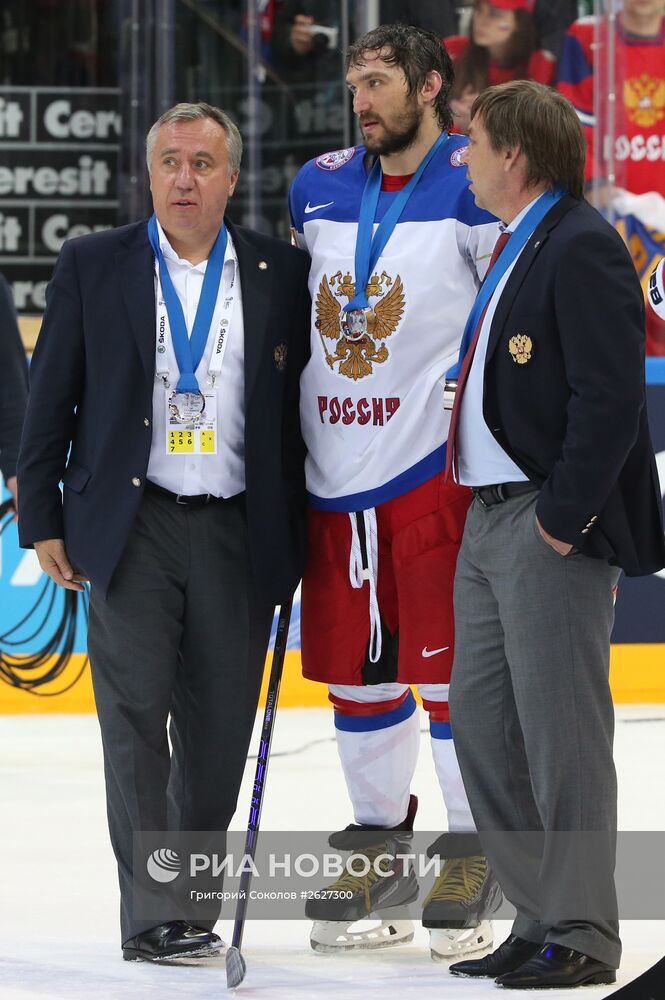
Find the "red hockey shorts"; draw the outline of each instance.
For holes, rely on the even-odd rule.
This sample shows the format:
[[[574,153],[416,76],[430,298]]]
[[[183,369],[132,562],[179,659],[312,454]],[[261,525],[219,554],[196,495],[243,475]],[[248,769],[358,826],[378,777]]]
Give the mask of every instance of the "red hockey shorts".
[[[369,584],[366,580],[359,590],[350,586],[349,565],[352,530],[348,513],[308,510],[308,554],[302,586],[301,625],[303,674],[306,678],[326,683],[359,685],[393,681],[404,683],[449,683],[454,647],[453,579],[466,516],[471,499],[471,491],[452,482],[444,483],[442,472],[419,487],[377,507],[378,561],[377,597],[382,626],[383,648],[379,663],[371,663],[367,652],[370,635]]]

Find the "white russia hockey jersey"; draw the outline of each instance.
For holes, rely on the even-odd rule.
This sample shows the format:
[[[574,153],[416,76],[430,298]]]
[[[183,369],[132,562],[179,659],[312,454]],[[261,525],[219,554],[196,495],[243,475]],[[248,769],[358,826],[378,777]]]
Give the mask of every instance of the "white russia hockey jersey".
[[[309,285],[312,296],[311,357],[301,377],[301,420],[308,453],[306,464],[307,487],[313,507],[336,511],[355,511],[378,505],[415,488],[443,469],[450,413],[443,408],[443,375],[457,360],[463,330],[498,234],[498,221],[475,205],[461,157],[467,138],[453,134],[441,145],[415,188],[368,282],[367,293],[371,310],[367,336],[355,342],[340,334],[340,311],[355,295],[354,259],[360,204],[367,175],[364,146],[327,153],[305,164],[295,179],[288,198],[298,245],[309,252],[312,262]],[[396,194],[381,191],[375,221],[377,226]]]

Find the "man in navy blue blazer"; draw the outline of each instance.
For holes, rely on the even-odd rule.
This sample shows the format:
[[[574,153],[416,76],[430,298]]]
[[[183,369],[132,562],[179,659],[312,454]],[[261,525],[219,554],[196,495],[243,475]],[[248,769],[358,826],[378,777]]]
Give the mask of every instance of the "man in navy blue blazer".
[[[304,452],[298,421],[299,378],[309,343],[308,257],[288,244],[232,225],[224,214],[238,177],[243,140],[226,113],[205,104],[179,105],[164,113],[147,135],[147,157],[155,215],[150,220],[66,242],[47,292],[47,308],[31,367],[31,389],[20,454],[21,545],[35,547],[43,569],[61,586],[76,590],[91,581],[89,653],[104,750],[109,826],[119,869],[123,958],[149,960],[206,954],[222,946],[212,929],[218,912],[182,916],[157,883],[148,894],[153,909],[146,911],[132,863],[133,835],[141,831],[225,831],[234,812],[256,708],[274,605],[288,600],[300,578],[303,552]]]
[[[633,576],[654,573],[665,564],[661,497],[644,400],[644,299],[630,256],[618,233],[583,198],[585,143],[573,106],[559,94],[531,81],[516,81],[488,89],[475,101],[465,159],[476,203],[502,219],[503,249],[474,306],[479,316],[454,399],[458,420],[455,447],[457,479],[474,490],[457,564],[454,595],[456,644],[450,696],[451,721],[469,802],[490,863],[517,912],[510,937],[488,957],[451,965],[453,975],[494,978],[501,987],[526,990],[614,983],[621,954],[613,876],[616,832],[617,784],[612,752],[614,716],[608,673],[615,596],[621,571]]]

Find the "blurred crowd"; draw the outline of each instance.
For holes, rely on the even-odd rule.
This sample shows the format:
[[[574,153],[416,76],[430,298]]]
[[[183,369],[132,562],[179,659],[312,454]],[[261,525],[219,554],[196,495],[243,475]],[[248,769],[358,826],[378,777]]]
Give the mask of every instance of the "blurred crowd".
[[[572,101],[586,130],[588,144],[587,197],[620,228],[645,285],[656,259],[665,254],[665,0],[616,0],[610,5],[616,16],[601,13],[601,0],[425,0],[380,0],[377,13],[382,23],[400,21],[431,30],[445,43],[455,64],[456,80],[452,97],[456,131],[465,132],[474,99],[488,86],[513,79],[531,79],[557,88]],[[259,0],[257,33],[249,30],[246,0],[189,0],[175,5],[176,90],[181,100],[206,100],[226,108],[243,127],[247,112],[248,46],[258,32],[262,79],[262,190],[268,213],[285,211],[281,184],[292,177],[303,161],[326,149],[354,141],[343,98],[344,46],[369,28],[365,0]],[[122,86],[122,58],[111,58],[110,52],[122,49],[124,7],[115,0],[77,0],[64,6],[53,0],[38,0],[30,5],[8,0],[0,17],[0,84],[28,86]],[[651,316],[648,340],[649,353],[665,355],[665,330]]]
[[[588,142],[587,197],[617,225],[630,249],[645,287],[655,261],[665,253],[665,0],[623,0],[612,5],[616,18],[597,13],[603,4],[584,0],[381,0],[378,13],[382,23],[400,21],[436,32],[446,46],[455,64],[456,80],[451,102],[455,115],[455,131],[466,132],[474,99],[488,86],[514,79],[530,79],[557,88],[572,101],[585,127]],[[318,95],[320,122],[326,105],[339,110],[339,91],[331,89],[343,76],[342,56],[344,33],[350,40],[364,32],[364,3],[332,3],[327,0],[262,0],[260,7],[261,54],[271,79],[297,96],[308,87]],[[207,0],[207,9],[216,11],[240,40],[247,39],[247,21],[241,0],[223,3]],[[650,313],[647,344],[649,353],[665,355],[665,325]],[[199,86],[205,86],[220,70],[202,56]],[[603,150],[595,140],[596,135],[613,136],[613,145]],[[614,93],[617,99],[604,102],[601,97]]]
[[[594,3],[574,0],[476,0],[463,4],[449,0],[381,0],[381,22],[402,21],[434,31],[442,38],[455,64],[456,79],[451,103],[456,117],[455,131],[466,132],[473,101],[486,87],[513,79],[529,79],[556,87],[572,101],[585,128],[588,145],[587,175],[589,199],[609,214],[624,236],[645,284],[656,259],[665,252],[665,0],[624,0],[615,19],[593,15]],[[342,24],[330,14],[342,7],[320,0],[265,0],[262,29],[265,58],[287,84],[315,84],[340,78],[340,55],[337,48]],[[648,353],[665,355],[665,324],[649,314]],[[599,150],[596,135],[613,136],[613,148]],[[595,95],[616,94],[616,101],[593,100]]]

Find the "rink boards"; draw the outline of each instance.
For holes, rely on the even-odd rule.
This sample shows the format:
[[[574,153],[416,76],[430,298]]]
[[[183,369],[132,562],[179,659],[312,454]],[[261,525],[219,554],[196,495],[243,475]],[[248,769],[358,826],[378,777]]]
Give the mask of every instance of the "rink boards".
[[[615,703],[665,703],[665,571],[648,578],[621,579],[612,647],[610,678]],[[15,526],[11,526],[0,539],[0,636],[19,622],[34,605],[44,580],[33,553],[18,549]],[[55,697],[38,697],[0,682],[0,714],[95,711],[89,672],[87,668],[81,680],[70,690]],[[280,702],[285,707],[324,706],[328,704],[326,686],[304,680],[301,675],[299,642],[300,602],[298,593],[295,599]],[[647,360],[647,393],[650,422],[661,483],[665,489],[665,358]],[[67,671],[55,686],[58,691],[75,676],[85,656],[85,627],[81,620],[77,629],[75,652]],[[0,637],[0,649],[6,653],[8,646]],[[25,646],[32,653],[36,647],[34,642]]]
[[[613,697],[616,704],[665,703],[665,644],[620,644],[612,646],[610,675]],[[89,667],[73,689],[55,697],[38,697],[0,684],[0,714],[55,713],[85,713],[95,711]],[[299,650],[287,651],[279,703],[283,707],[320,707],[328,705],[327,686],[303,679],[301,675]],[[73,675],[84,658],[84,654],[75,654],[70,669]],[[267,670],[261,697],[263,705],[267,676]]]

